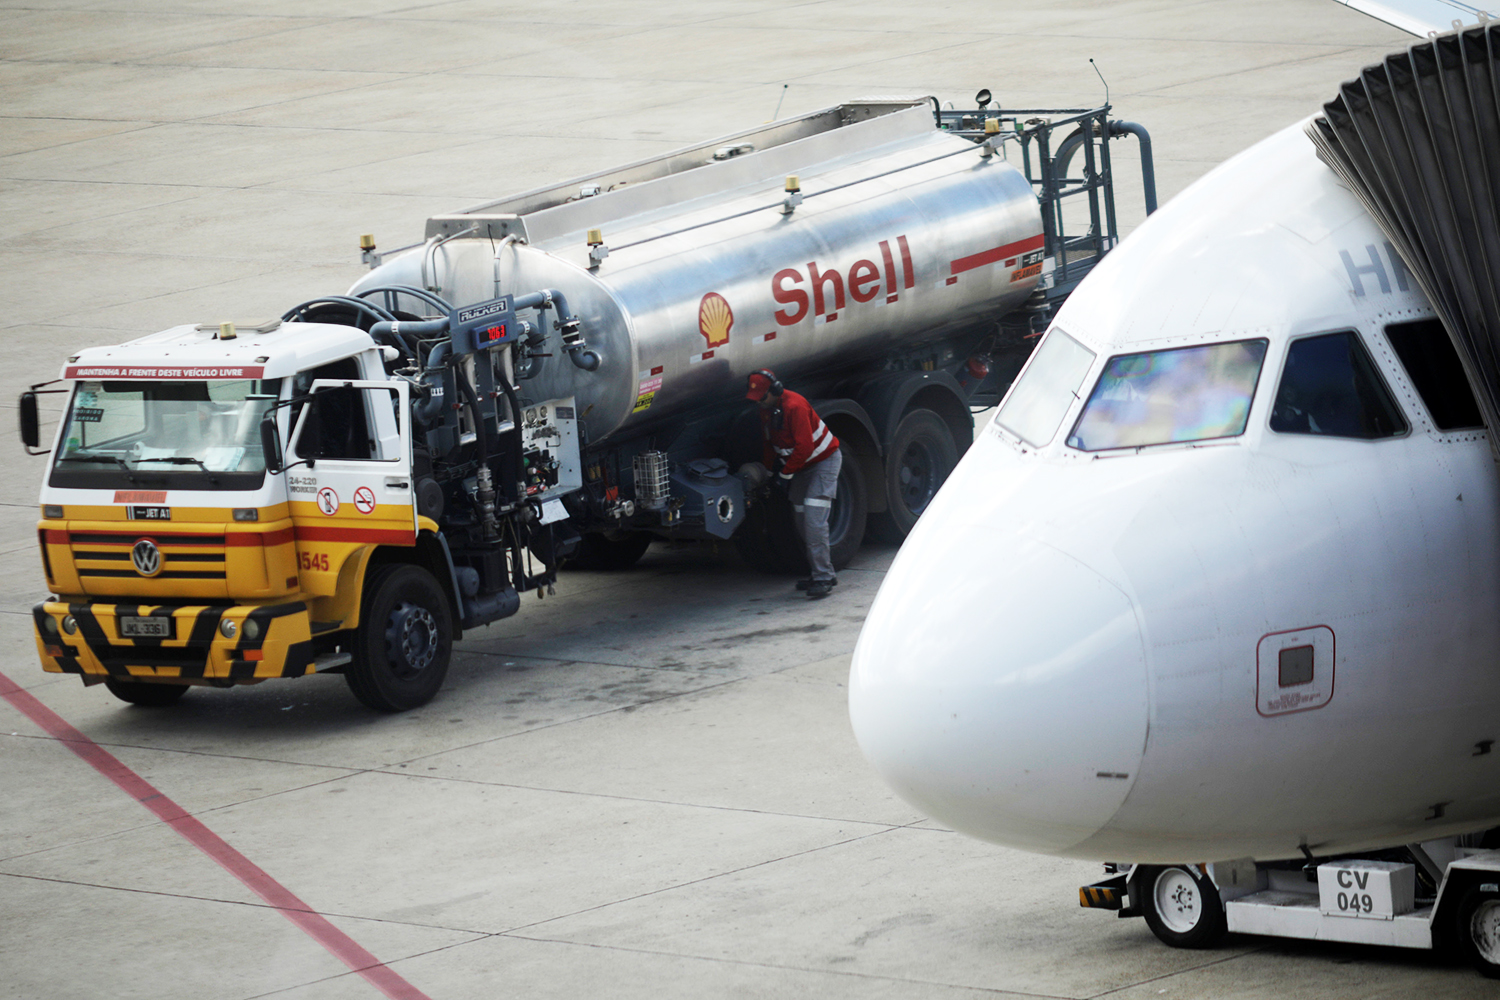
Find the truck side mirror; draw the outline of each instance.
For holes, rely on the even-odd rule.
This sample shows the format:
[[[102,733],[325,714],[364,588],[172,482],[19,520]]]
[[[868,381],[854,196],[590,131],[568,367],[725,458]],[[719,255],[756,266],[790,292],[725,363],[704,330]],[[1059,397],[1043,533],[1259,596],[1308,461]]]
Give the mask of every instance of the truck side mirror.
[[[35,393],[30,390],[21,394],[19,401],[19,429],[22,442],[29,451],[39,447],[39,420],[37,399]]]
[[[266,470],[273,475],[283,471],[284,465],[279,435],[274,417],[274,409],[267,411],[263,417],[260,426],[260,436]]]

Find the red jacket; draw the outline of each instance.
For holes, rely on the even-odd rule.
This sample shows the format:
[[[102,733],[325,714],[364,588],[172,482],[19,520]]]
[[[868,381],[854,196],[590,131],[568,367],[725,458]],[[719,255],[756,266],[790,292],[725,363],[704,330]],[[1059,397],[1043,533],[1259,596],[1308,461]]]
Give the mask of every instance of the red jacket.
[[[829,457],[839,446],[839,441],[829,430],[803,396],[785,389],[779,399],[779,408],[760,411],[764,439],[763,460],[768,469],[775,469],[775,458],[782,458],[781,476],[788,477]]]

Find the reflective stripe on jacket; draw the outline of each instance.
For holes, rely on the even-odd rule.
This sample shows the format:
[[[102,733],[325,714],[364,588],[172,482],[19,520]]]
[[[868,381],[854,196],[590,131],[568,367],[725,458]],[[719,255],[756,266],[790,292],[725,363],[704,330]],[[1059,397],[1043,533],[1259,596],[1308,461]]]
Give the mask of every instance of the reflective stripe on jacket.
[[[785,389],[780,398],[779,409],[780,421],[775,420],[779,410],[760,410],[765,441],[764,462],[768,468],[774,468],[774,459],[779,456],[783,461],[780,474],[788,476],[825,459],[839,446],[839,442],[802,395]]]

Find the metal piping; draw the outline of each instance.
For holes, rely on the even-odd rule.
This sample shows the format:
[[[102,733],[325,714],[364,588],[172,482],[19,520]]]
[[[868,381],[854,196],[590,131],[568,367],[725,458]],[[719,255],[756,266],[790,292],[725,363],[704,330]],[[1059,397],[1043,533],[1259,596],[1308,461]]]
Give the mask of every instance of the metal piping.
[[[441,289],[440,285],[430,283],[428,278],[429,266],[429,259],[433,260],[432,271],[435,279],[435,255],[436,249],[447,242],[457,238],[477,232],[480,227],[477,223],[467,228],[445,236],[433,236],[426,241],[423,248],[421,264],[421,277],[423,288],[429,292],[438,293]]]
[[[422,375],[423,384],[428,387],[429,395],[417,403],[413,408],[413,415],[417,422],[424,426],[431,426],[439,417],[446,401],[441,375],[446,368],[446,360],[451,350],[451,341],[445,340],[439,343],[429,352]],[[430,380],[433,375],[438,375],[437,379]]]
[[[1143,190],[1146,214],[1150,215],[1156,210],[1157,204],[1151,141],[1148,131],[1139,124],[1131,122],[1113,121],[1109,127],[1111,138],[1128,134],[1133,135],[1139,140]]]
[[[447,317],[438,320],[422,321],[384,321],[373,324],[368,332],[373,339],[380,343],[388,343],[393,346],[409,359],[416,360],[416,356],[404,337],[410,335],[419,337],[429,334],[440,334],[448,329],[449,321]]]
[[[516,297],[513,301],[513,309],[535,308],[540,311],[550,308],[556,309],[559,317],[554,326],[561,332],[563,347],[577,368],[591,372],[599,370],[602,359],[598,352],[588,347],[580,333],[580,322],[571,312],[561,291],[554,289],[543,290]]]
[[[493,256],[493,280],[494,284],[493,297],[498,299],[501,295],[500,264],[500,252],[513,243],[520,242],[518,234],[511,233],[505,236],[496,247]]]

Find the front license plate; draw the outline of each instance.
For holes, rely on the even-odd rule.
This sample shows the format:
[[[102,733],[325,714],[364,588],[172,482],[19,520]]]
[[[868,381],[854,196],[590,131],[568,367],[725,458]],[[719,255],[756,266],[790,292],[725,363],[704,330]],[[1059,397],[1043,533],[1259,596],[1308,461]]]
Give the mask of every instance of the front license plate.
[[[121,616],[119,620],[119,632],[122,638],[174,638],[174,619],[161,617]]]

